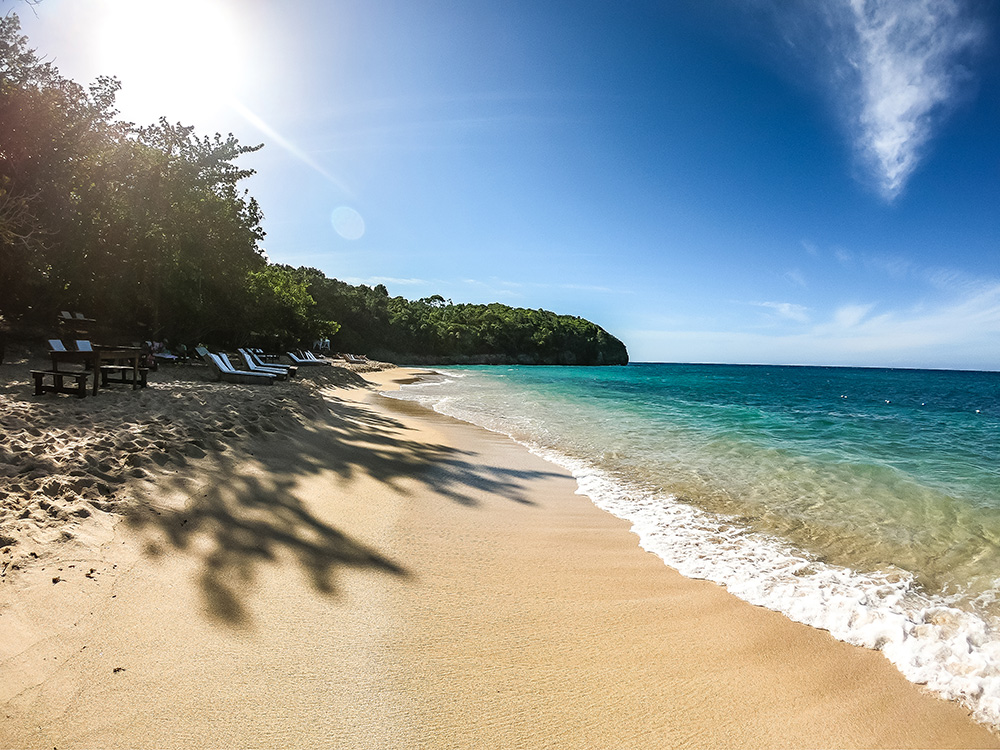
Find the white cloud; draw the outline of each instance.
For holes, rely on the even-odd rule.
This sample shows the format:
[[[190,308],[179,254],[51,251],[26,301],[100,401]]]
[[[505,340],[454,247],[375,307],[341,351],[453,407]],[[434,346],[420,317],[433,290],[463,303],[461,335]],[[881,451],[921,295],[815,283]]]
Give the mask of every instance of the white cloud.
[[[760,303],[754,303],[758,306],[774,310],[779,316],[801,323],[808,323],[810,319],[808,308],[797,304],[785,302],[762,302]]]
[[[798,269],[791,269],[782,275],[785,279],[799,287],[806,288],[808,285],[804,274]]]
[[[871,316],[874,305],[846,305],[835,310],[829,319],[791,334],[769,334],[758,331],[666,330],[623,331],[622,335],[635,361],[671,361],[921,367],[1000,370],[1000,282],[984,282],[947,302],[933,306],[924,304]]]
[[[843,306],[837,309],[834,314],[832,323],[836,327],[842,329],[852,328],[858,325],[868,314],[875,305],[870,304],[864,305],[853,304]]]
[[[898,255],[879,254],[875,255],[867,256],[864,259],[865,266],[881,272],[892,278],[899,279],[908,277],[914,271],[914,263],[907,258]]]
[[[403,286],[412,286],[429,285],[437,282],[416,278],[401,278],[377,276],[363,278],[357,277],[346,277],[342,280],[349,284],[356,285],[376,286],[380,284],[385,284]]]
[[[615,289],[607,286],[583,284],[565,283],[531,282],[510,281],[496,278],[492,278],[488,284],[482,281],[470,279],[463,280],[467,284],[485,286],[499,286],[509,290],[513,289],[522,290],[527,288],[538,289],[554,289],[619,295],[624,294],[634,294],[632,290]]]
[[[971,17],[963,0],[846,0],[851,31],[846,48],[847,63],[855,70],[858,87],[851,111],[850,131],[861,156],[873,172],[882,195],[890,201],[897,197],[920,162],[924,149],[942,119],[965,95],[971,76],[962,60],[986,38],[985,28]]]
[[[862,166],[884,198],[891,202],[902,192],[944,120],[975,90],[974,64],[991,34],[978,0],[736,0],[734,6],[751,9],[769,22],[768,33],[781,39],[795,59],[793,70],[814,73],[843,125]]]
[[[842,248],[836,248],[834,251],[834,256],[838,262],[839,262],[843,265],[850,265],[853,261],[854,258],[851,252]]]

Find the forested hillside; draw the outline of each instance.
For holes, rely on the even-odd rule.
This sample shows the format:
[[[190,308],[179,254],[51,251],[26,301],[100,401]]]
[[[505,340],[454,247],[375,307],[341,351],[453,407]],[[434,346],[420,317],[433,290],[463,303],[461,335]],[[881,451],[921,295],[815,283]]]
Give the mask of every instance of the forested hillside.
[[[311,269],[270,264],[261,251],[263,210],[239,183],[254,173],[235,164],[239,157],[262,147],[241,145],[234,136],[199,136],[193,128],[165,121],[143,127],[119,120],[114,107],[119,81],[104,76],[87,89],[64,77],[30,48],[15,13],[0,18],[0,332],[44,339],[60,310],[80,310],[99,321],[108,335],[122,340],[155,339],[226,346],[250,343],[270,348],[308,345],[316,339],[331,338],[335,349],[419,361],[479,361],[582,364],[625,363],[625,345],[591,322],[538,310],[519,310],[500,305],[453,305],[438,297],[415,301],[389,297],[384,287],[351,286]]]
[[[487,305],[455,304],[437,295],[414,301],[389,296],[385,287],[354,286],[326,277],[316,269],[298,269],[295,273],[300,274],[323,317],[329,317],[342,325],[333,339],[333,347],[345,351],[363,351],[377,357],[413,363],[472,363],[577,364],[585,365],[626,364],[629,358],[624,344],[595,324],[578,317],[559,315],[547,311],[515,308],[496,303]]]

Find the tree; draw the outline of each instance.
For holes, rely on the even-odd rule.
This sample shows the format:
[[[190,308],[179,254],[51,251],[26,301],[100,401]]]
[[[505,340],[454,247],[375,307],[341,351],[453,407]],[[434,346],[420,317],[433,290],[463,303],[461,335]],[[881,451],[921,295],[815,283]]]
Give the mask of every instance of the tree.
[[[233,135],[197,136],[192,127],[161,121],[141,128],[117,121],[114,104],[119,82],[103,76],[86,90],[61,76],[52,65],[42,62],[20,33],[16,14],[0,19],[0,157],[0,282],[5,290],[0,306],[10,317],[45,322],[60,307],[84,308],[99,319],[119,321],[134,333],[177,338],[225,337],[232,334],[249,302],[248,274],[267,265],[258,244],[263,237],[260,206],[236,184],[254,173],[236,166],[234,160],[261,147],[243,147]]]

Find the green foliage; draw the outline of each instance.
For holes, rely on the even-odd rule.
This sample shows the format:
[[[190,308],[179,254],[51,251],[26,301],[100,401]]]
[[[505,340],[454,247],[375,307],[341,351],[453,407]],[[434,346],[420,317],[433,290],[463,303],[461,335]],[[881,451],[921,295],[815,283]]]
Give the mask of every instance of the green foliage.
[[[390,359],[413,362],[519,362],[529,364],[625,364],[629,360],[624,344],[595,324],[578,317],[559,315],[548,311],[514,308],[496,303],[487,305],[455,304],[438,295],[414,301],[389,296],[384,287],[353,286],[335,279],[328,279],[317,269],[301,268],[295,272],[307,283],[319,314],[338,320],[343,326],[332,342],[335,349],[350,352],[363,352]]]
[[[258,244],[263,237],[260,207],[236,184],[253,173],[233,164],[238,157],[261,148],[241,146],[234,136],[199,137],[191,127],[161,121],[142,128],[115,120],[114,100],[120,84],[113,78],[99,78],[88,90],[62,77],[52,65],[41,62],[20,32],[16,14],[10,14],[0,21],[0,162],[0,309],[14,319],[43,324],[60,308],[82,309],[98,319],[119,322],[132,336],[227,340],[243,331],[243,321],[254,308],[259,285],[251,285],[251,274],[267,267]]]

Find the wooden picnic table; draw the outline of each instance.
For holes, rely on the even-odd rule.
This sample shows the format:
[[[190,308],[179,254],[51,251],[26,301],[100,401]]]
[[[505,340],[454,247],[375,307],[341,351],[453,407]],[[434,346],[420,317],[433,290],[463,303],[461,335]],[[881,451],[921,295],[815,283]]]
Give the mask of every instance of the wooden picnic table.
[[[53,371],[59,371],[59,364],[77,363],[82,364],[87,368],[92,369],[94,380],[92,393],[97,395],[100,384],[100,371],[102,362],[107,363],[128,362],[132,367],[132,385],[134,390],[140,387],[140,379],[139,374],[142,352],[140,347],[110,347],[94,345],[92,351],[50,351]]]

